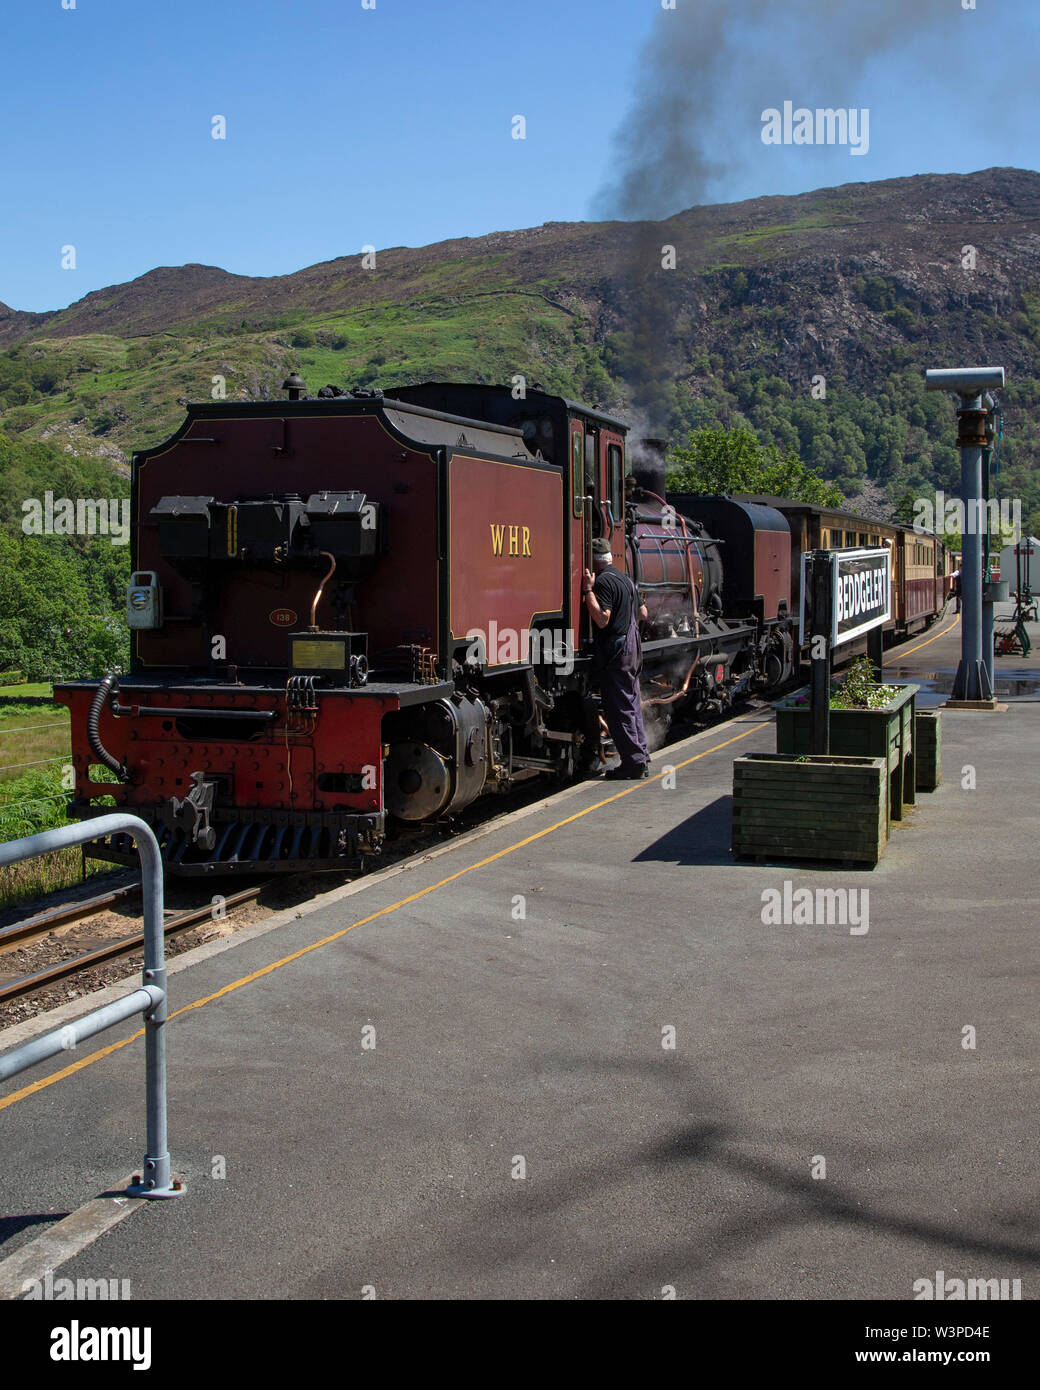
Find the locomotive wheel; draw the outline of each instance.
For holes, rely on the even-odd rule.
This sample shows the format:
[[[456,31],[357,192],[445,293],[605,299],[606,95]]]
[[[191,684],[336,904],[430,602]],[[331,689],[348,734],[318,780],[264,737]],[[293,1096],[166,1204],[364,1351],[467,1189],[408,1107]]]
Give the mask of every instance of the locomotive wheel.
[[[385,800],[386,808],[393,815],[406,821],[421,821],[437,815],[450,802],[452,790],[451,770],[442,755],[425,743],[409,741],[392,744],[386,760],[384,771]]]

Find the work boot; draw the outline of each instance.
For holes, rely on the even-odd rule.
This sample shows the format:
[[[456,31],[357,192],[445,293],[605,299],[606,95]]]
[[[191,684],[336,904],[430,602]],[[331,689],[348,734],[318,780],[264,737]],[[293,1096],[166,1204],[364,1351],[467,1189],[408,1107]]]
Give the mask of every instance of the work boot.
[[[649,777],[649,764],[627,764],[622,763],[606,773],[606,778],[610,780],[641,780]]]

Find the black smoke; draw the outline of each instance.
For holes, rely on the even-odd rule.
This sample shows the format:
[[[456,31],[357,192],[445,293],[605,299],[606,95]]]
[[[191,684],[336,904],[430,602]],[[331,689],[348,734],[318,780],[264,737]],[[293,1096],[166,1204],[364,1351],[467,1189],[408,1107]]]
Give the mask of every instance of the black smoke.
[[[646,417],[652,433],[667,433],[675,372],[683,370],[683,348],[691,326],[708,311],[711,297],[703,272],[713,258],[708,217],[666,220],[709,203],[731,186],[735,171],[751,165],[768,178],[797,158],[808,187],[844,182],[869,181],[874,176],[869,157],[850,156],[848,151],[763,146],[761,112],[790,100],[797,106],[871,109],[873,124],[902,110],[882,60],[903,53],[911,42],[930,72],[942,72],[951,54],[994,38],[993,22],[962,9],[960,0],[677,0],[675,9],[661,9],[640,59],[632,102],[614,138],[611,169],[593,204],[594,216],[628,222],[615,278],[619,290],[614,304],[622,362],[633,411]],[[935,131],[940,160],[949,157],[952,131]],[[662,266],[668,245],[676,246],[677,269]],[[1000,13],[1003,0],[977,0]],[[992,84],[991,72],[979,75],[980,87]]]

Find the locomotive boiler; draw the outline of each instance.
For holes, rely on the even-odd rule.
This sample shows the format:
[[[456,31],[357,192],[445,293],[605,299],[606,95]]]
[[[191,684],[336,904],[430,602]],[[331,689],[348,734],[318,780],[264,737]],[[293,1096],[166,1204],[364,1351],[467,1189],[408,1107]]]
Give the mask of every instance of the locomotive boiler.
[[[534,776],[574,777],[605,749],[580,581],[595,537],[608,538],[616,565],[632,575],[649,612],[643,635],[645,705],[660,720],[699,710],[721,711],[739,694],[780,684],[791,673],[790,532],[779,513],[752,504],[693,498],[679,511],[658,489],[625,477],[626,425],[600,411],[539,391],[433,383],[383,393],[325,388],[313,399],[293,376],[286,401],[197,403],[172,439],[134,456],[132,467],[132,576],[126,605],[133,654],[129,672],[56,686],[55,698],[71,708],[75,783],[70,815],[102,815],[113,799],[154,826],[168,870],[179,874],[361,868],[378,856],[390,823],[449,818],[478,798]],[[91,856],[132,863],[130,842],[117,837],[91,843]],[[97,779],[99,763],[116,781]]]

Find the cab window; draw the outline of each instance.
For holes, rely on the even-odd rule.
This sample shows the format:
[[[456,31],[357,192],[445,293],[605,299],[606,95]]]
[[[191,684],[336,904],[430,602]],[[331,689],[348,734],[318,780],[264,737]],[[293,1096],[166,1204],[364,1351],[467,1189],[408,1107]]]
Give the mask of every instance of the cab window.
[[[575,518],[580,518],[583,514],[584,480],[583,455],[584,457],[583,434],[580,429],[574,432],[572,436],[572,482],[573,514]]]
[[[616,444],[609,444],[608,449],[608,465],[610,504],[613,519],[615,524],[619,524],[624,518],[622,497],[623,477],[623,459],[621,447]]]

